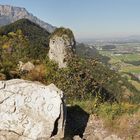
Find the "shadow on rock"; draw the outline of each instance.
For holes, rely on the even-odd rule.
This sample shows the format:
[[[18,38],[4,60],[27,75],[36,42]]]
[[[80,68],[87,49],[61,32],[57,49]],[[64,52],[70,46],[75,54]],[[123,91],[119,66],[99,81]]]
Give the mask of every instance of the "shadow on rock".
[[[82,139],[83,135],[83,134],[87,125],[88,120],[89,118],[89,114],[83,110],[83,109],[76,105],[75,106],[67,107],[67,116],[65,130],[65,140],[72,140],[74,136],[79,135],[79,137],[81,137]]]

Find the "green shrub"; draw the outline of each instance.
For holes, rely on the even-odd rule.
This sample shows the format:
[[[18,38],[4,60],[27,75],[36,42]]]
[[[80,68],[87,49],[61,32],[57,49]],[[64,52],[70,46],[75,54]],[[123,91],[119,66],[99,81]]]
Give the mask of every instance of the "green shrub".
[[[59,69],[56,63],[51,61],[47,58],[46,61],[46,80],[48,84],[53,83],[59,88],[64,91],[65,94],[68,100],[71,99],[84,100],[89,99],[95,97],[99,99],[97,100],[104,101],[108,101],[112,102],[115,101],[119,102],[123,100],[123,94],[124,92],[122,86],[128,86],[129,84],[121,78],[121,76],[100,63],[97,60],[93,59],[88,59],[80,58],[76,56],[72,56],[68,61],[68,66],[67,68]],[[115,91],[114,89],[115,86]]]
[[[95,111],[96,114],[103,119],[106,126],[110,126],[112,128],[118,127],[118,125],[117,124],[119,119],[124,116],[131,116],[138,112],[138,111],[140,107],[140,106],[136,104],[122,103],[121,104],[115,103],[111,104],[106,102],[107,103],[103,103],[98,106]]]
[[[34,23],[27,19],[21,19],[17,21],[8,25],[4,26],[3,25],[0,29],[0,45],[4,43],[5,42],[9,42],[9,39],[13,39],[10,41],[12,41],[13,45],[21,45],[17,39],[16,41],[15,39],[15,36],[16,38],[18,33],[19,37],[20,41],[24,42],[24,44],[21,46],[28,46],[26,50],[26,56],[33,59],[41,59],[41,60],[45,58],[48,51],[48,46],[50,33],[46,31],[46,30],[42,28],[38,25]],[[15,40],[14,42],[12,40]],[[27,44],[25,44],[26,41]]]

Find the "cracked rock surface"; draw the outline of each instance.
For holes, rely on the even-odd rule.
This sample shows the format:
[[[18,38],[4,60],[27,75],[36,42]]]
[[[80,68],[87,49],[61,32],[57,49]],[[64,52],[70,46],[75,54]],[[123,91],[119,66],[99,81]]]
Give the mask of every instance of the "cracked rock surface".
[[[65,106],[63,100],[63,95],[62,91],[58,89],[55,85],[52,84],[48,86],[45,86],[39,83],[31,82],[23,80],[17,79],[12,79],[14,80],[4,81],[0,81],[0,140],[35,140],[40,139],[47,140],[51,137],[63,137],[64,132],[63,131],[65,119]]]
[[[75,49],[75,39],[73,34],[71,30],[69,29],[62,28],[58,28],[58,29],[54,31],[53,36],[52,34],[50,40],[49,45],[50,49],[49,52],[48,57],[49,55],[49,59],[54,61],[58,64],[59,68],[63,68],[67,67],[67,58],[69,55],[74,53]]]

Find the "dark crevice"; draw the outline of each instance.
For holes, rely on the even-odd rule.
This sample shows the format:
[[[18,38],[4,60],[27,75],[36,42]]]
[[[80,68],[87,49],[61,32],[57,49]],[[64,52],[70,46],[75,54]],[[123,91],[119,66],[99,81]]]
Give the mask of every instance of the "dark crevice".
[[[0,88],[0,90],[7,88],[6,87],[6,83],[2,82],[3,86],[3,87]]]
[[[57,134],[58,130],[58,122],[60,118],[61,114],[61,112],[59,116],[56,120],[55,119],[54,128],[52,132],[51,137],[55,136]]]

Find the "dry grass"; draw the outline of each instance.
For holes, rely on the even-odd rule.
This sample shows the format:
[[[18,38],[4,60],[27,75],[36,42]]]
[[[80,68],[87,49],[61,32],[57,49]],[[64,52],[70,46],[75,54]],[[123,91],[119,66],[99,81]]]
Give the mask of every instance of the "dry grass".
[[[108,103],[98,104],[96,100],[79,101],[75,101],[73,100],[69,102],[68,103],[73,106],[76,105],[80,106],[84,111],[90,114],[94,113],[96,115],[104,122],[104,126],[108,131],[111,135],[112,133],[117,135],[125,140],[140,140],[140,106],[136,104],[125,103],[119,104],[115,103],[111,105],[111,104]]]
[[[6,78],[6,76],[4,74],[0,73],[0,80],[5,80]]]
[[[135,140],[140,140],[140,112],[138,112],[132,115],[125,114],[119,118],[116,122],[117,128],[120,128],[118,129],[117,130],[117,134],[118,132],[121,136],[125,137],[126,140],[130,139]]]
[[[139,110],[133,113],[124,113],[115,119],[109,122],[110,121],[103,120],[105,121],[104,123],[106,127],[109,131],[114,133],[121,137],[125,140],[140,140],[140,108]],[[131,108],[135,108],[135,106],[134,105],[126,104],[125,103],[124,108],[128,109]]]
[[[21,77],[24,79],[34,81],[38,81],[44,83],[46,82],[46,73],[45,66],[42,64],[38,65],[36,65],[34,69],[30,72],[23,76]]]
[[[136,88],[136,89],[140,91],[140,82],[135,81],[131,80],[132,86],[133,84]]]

